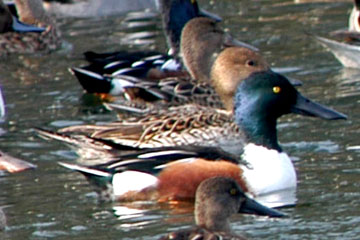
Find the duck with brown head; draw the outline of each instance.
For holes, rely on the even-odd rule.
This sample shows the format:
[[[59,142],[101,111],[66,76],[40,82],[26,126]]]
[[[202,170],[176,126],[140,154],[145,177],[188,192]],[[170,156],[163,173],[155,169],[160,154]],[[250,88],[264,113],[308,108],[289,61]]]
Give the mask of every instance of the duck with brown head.
[[[245,237],[234,234],[230,225],[229,218],[239,212],[239,209],[246,209],[251,205],[261,208],[263,206],[248,198],[236,182],[229,178],[219,177],[215,177],[203,181],[197,189],[196,193],[195,208],[194,212],[196,227],[177,231],[169,234],[160,238],[162,240],[170,239],[175,240],[193,240],[197,239],[212,240],[228,239],[237,240],[245,240]],[[253,213],[257,214],[254,210]]]

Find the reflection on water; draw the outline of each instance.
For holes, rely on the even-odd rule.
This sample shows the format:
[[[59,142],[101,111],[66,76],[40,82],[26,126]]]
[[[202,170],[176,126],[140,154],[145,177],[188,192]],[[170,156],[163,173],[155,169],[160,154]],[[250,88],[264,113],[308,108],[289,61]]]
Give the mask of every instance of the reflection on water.
[[[0,239],[110,239],[121,238],[134,239],[138,238],[155,239],[167,232],[190,226],[193,222],[191,211],[181,212],[168,207],[128,206],[118,203],[99,203],[93,190],[82,175],[58,167],[56,161],[75,161],[78,157],[69,147],[55,141],[45,141],[36,137],[32,128],[39,127],[57,128],[73,124],[113,121],[116,117],[111,113],[82,103],[82,90],[76,79],[68,72],[67,67],[85,64],[81,53],[89,50],[100,51],[156,49],[165,52],[165,42],[160,31],[161,27],[159,19],[143,18],[136,22],[132,14],[125,23],[126,16],[91,19],[62,19],[61,24],[64,39],[73,47],[47,56],[13,56],[6,60],[0,60],[0,80],[6,102],[7,117],[1,124],[0,149],[15,157],[29,161],[37,165],[38,169],[15,174],[0,173],[0,206],[6,206],[3,210],[7,216],[8,230],[0,233]],[[284,149],[293,158],[298,174],[299,183],[296,193],[297,205],[283,210],[290,216],[286,219],[272,219],[243,215],[235,216],[233,224],[235,231],[254,239],[357,239],[360,233],[360,198],[359,163],[360,151],[353,146],[359,146],[360,123],[359,96],[360,71],[356,70],[342,69],[339,63],[325,50],[304,33],[306,31],[324,36],[329,32],[347,26],[348,11],[353,7],[351,1],[309,2],[298,4],[291,0],[261,1],[219,1],[211,3],[200,1],[201,5],[223,17],[224,23],[238,38],[259,48],[270,63],[292,78],[301,80],[304,84],[299,90],[305,95],[349,115],[348,121],[327,121],[296,116],[288,116],[281,119],[279,127],[279,139]],[[133,36],[139,33],[145,37],[134,44]]]

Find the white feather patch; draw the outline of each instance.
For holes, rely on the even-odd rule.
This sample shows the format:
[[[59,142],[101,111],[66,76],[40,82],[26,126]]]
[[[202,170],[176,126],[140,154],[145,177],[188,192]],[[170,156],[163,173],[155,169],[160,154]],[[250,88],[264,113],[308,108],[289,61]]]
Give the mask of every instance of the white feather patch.
[[[295,170],[291,160],[286,153],[280,153],[275,150],[271,150],[262,146],[257,145],[250,143],[244,148],[243,159],[249,163],[248,168],[244,167],[244,176],[248,185],[252,191],[256,195],[260,195],[276,191],[292,188],[296,188],[297,183],[297,179]]]
[[[154,187],[158,184],[158,179],[154,176],[150,174],[145,173],[136,171],[124,171],[126,172],[116,173],[113,177],[113,182],[112,180],[114,195],[117,196],[121,196],[126,193],[132,191],[140,191],[149,187]]]
[[[125,79],[119,78],[113,78],[111,82],[112,84],[112,88],[109,93],[113,95],[118,95],[122,94],[125,90],[125,88],[129,87],[133,87],[134,85],[134,83]]]
[[[162,65],[161,70],[174,71],[180,70],[181,66],[181,64],[175,60],[173,59],[171,59],[167,61]]]

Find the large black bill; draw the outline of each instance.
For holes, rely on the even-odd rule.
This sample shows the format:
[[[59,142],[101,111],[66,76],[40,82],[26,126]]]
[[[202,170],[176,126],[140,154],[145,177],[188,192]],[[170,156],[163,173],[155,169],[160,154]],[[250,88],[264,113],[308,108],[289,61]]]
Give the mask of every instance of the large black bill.
[[[281,212],[274,209],[269,208],[263,205],[252,199],[248,198],[247,197],[245,203],[242,204],[240,209],[239,212],[242,213],[254,214],[263,216],[276,217],[282,217],[286,216],[285,214]]]
[[[346,115],[331,109],[325,106],[312,101],[306,98],[299,93],[298,92],[297,100],[296,104],[292,107],[292,112],[295,113],[307,116],[319,117],[324,119],[331,120],[343,119],[347,119]]]

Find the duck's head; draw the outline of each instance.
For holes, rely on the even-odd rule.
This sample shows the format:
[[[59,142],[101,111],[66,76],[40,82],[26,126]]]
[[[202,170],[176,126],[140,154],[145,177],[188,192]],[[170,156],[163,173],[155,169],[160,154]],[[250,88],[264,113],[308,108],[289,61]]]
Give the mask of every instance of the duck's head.
[[[240,212],[245,213],[249,213],[259,215],[263,215],[275,217],[281,217],[285,215],[275,210],[266,207],[247,197],[243,191],[233,179],[224,177],[213,177],[203,181],[197,189],[195,199],[195,220],[197,225],[212,231],[221,231],[226,232],[230,231],[229,218],[232,215]]]
[[[194,18],[186,24],[182,32],[181,39],[181,52],[183,57],[183,61],[192,78],[196,79],[201,82],[210,82],[210,75],[212,66],[218,55],[225,48],[234,46],[241,47],[246,47],[255,51],[258,49],[235,39],[228,33],[223,30],[219,25],[217,21],[207,18],[202,17],[200,18]]]
[[[179,52],[180,39],[182,30],[186,23],[192,19],[198,17],[202,16],[211,18],[216,21],[220,21],[222,19],[214,14],[209,13],[199,8],[198,4],[196,0],[161,0],[160,3],[161,12],[163,27],[165,30],[165,36],[170,50],[169,54],[176,56]]]
[[[212,66],[211,71],[211,81],[213,86],[220,97],[226,109],[231,111],[233,108],[233,101],[236,90],[240,82],[247,78],[252,74],[257,72],[268,71],[270,70],[270,66],[261,55],[257,52],[245,47],[230,47],[223,50],[217,57]]]
[[[250,141],[257,144],[282,151],[277,142],[276,126],[276,122],[279,117],[285,114],[293,113],[307,116],[318,117],[329,120],[346,119],[346,115],[333,110],[327,107],[310,100],[297,91],[287,78],[270,70],[267,71],[257,72],[251,74],[237,86],[234,102],[234,111],[237,124],[244,130]]]

